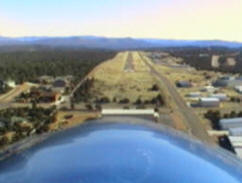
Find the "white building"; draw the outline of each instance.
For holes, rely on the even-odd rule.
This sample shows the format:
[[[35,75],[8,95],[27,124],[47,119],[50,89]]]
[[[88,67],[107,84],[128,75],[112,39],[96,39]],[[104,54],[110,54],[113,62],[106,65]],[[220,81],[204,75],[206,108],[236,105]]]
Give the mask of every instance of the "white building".
[[[187,97],[193,98],[197,98],[201,97],[201,93],[199,92],[194,92],[187,94]]]
[[[228,99],[227,95],[223,93],[216,93],[218,94],[213,94],[209,96],[212,98],[216,98],[220,100],[221,101],[227,101]]]
[[[238,127],[240,128],[230,128],[229,131],[229,135],[232,136],[242,136],[242,127]]]
[[[11,80],[7,80],[5,83],[10,87],[12,88],[16,87],[16,85],[15,81]]]
[[[235,86],[235,89],[237,92],[242,94],[242,85],[238,85],[240,86]]]
[[[222,119],[219,121],[220,125],[223,130],[229,130],[231,128],[242,128],[242,118],[230,118],[228,119]]]
[[[200,98],[199,102],[199,106],[204,107],[219,107],[220,105],[220,100],[217,98],[213,98],[209,97],[211,98]]]
[[[159,117],[159,113],[158,113],[153,109],[102,109],[102,115],[139,115],[144,116],[148,115],[153,116],[157,118]]]
[[[202,89],[200,90],[203,92],[207,92],[212,93],[218,90],[216,89],[218,88],[216,88],[212,86],[207,86]]]

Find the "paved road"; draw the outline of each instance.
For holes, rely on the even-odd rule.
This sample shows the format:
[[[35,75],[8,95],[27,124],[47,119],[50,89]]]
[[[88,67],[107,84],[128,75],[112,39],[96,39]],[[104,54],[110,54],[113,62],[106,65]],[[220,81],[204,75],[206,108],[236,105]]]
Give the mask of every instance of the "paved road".
[[[207,133],[205,129],[197,115],[194,113],[192,109],[188,107],[183,99],[177,91],[175,86],[164,76],[161,73],[157,72],[153,65],[148,62],[147,61],[141,53],[140,55],[143,60],[147,65],[150,69],[151,73],[167,86],[167,88],[170,94],[174,100],[177,106],[177,110],[182,114],[187,124],[190,129],[191,134],[203,141],[210,143],[212,142],[212,140]]]
[[[130,52],[129,51],[126,62],[124,69],[125,72],[134,72],[133,57],[132,53]]]

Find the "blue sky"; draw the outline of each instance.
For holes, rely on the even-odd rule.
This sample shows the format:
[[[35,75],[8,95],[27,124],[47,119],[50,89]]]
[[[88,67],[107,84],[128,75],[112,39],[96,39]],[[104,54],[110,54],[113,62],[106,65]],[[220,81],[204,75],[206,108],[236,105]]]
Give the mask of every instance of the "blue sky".
[[[218,39],[242,41],[242,26],[241,22],[242,12],[242,0],[147,0],[0,0],[0,35],[7,36],[58,36],[81,35],[92,35],[114,37],[142,37],[157,38],[180,39]]]

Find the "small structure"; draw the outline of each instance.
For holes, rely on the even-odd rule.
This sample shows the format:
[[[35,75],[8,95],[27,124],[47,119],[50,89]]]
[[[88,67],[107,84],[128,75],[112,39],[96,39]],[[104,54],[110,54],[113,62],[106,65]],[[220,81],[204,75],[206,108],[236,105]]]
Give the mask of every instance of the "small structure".
[[[182,88],[188,88],[192,87],[192,84],[188,81],[177,81],[176,84],[177,87]]]
[[[53,82],[54,80],[55,79],[51,76],[46,75],[39,77],[38,80],[40,83],[45,84],[49,84]]]
[[[50,89],[53,90],[51,91],[62,94],[65,92],[65,87],[54,87]]]
[[[217,89],[217,88],[214,87],[209,85],[210,86],[207,86],[201,89],[200,91],[205,92],[213,93],[218,90]]]
[[[188,94],[185,96],[192,98],[197,98],[201,97],[201,93],[199,92],[193,92]]]
[[[216,93],[218,94],[213,94],[209,96],[212,98],[216,98],[220,100],[221,101],[227,101],[228,99],[227,95],[223,93]]]
[[[55,92],[48,88],[41,86],[43,87],[35,88],[36,87],[31,88],[31,90],[29,96],[32,98],[38,99],[38,102],[43,103],[50,103],[55,102],[59,100],[60,100],[61,96],[61,94],[57,92]]]
[[[16,85],[15,81],[11,80],[7,80],[5,83],[10,87],[12,88],[16,87]]]
[[[199,106],[202,107],[219,107],[220,105],[220,100],[217,98],[213,98],[209,97],[211,98],[200,98],[199,101]]]
[[[58,88],[62,88],[66,87],[67,83],[64,79],[58,79],[54,81],[52,85],[54,87]]]
[[[18,116],[12,116],[11,119],[11,123],[10,121],[11,125],[25,123],[28,121],[26,119]]]
[[[240,86],[235,86],[235,90],[239,93],[242,94],[242,85],[238,85]]]
[[[222,77],[217,80],[213,83],[213,86],[218,87],[230,87],[234,88],[235,86],[242,85],[242,77],[238,77],[236,78],[229,76],[225,77]]]
[[[232,128],[242,128],[242,118],[229,118],[227,119],[222,119],[219,121],[220,127],[224,130],[228,130]]]

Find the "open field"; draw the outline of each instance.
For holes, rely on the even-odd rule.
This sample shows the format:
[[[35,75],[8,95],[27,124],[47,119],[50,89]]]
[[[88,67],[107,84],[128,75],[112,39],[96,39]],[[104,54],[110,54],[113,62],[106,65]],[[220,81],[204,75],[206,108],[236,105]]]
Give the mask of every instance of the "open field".
[[[83,123],[88,120],[95,119],[99,117],[99,113],[93,112],[89,112],[71,111],[58,111],[57,115],[56,116],[56,121],[49,126],[50,130],[50,131],[54,131],[62,129],[64,129],[79,125]]]

